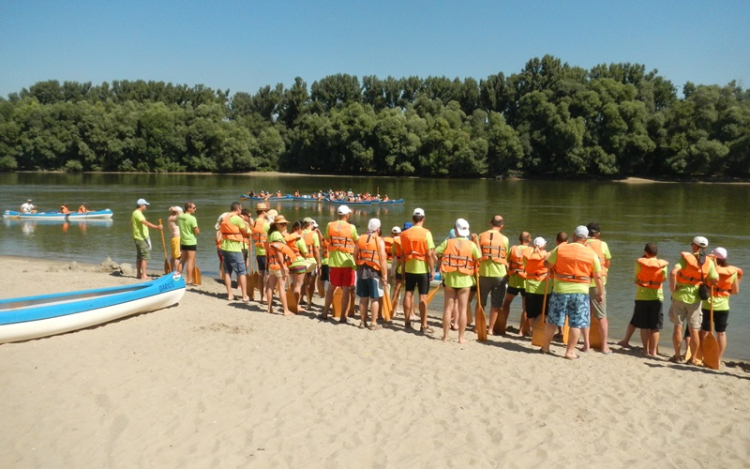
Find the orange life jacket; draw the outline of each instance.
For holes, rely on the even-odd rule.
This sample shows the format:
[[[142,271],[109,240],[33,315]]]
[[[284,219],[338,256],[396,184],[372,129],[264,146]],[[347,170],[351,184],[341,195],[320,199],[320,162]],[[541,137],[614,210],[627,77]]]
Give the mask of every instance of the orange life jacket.
[[[705,260],[703,265],[699,267],[698,259],[693,253],[687,252],[682,252],[681,255],[686,262],[686,266],[678,271],[677,276],[677,282],[682,284],[699,285],[707,277],[710,266],[711,260],[709,256],[705,256]]]
[[[327,239],[323,239],[321,243],[321,259],[327,259],[329,256],[329,243]]]
[[[743,273],[742,269],[732,266],[723,266],[716,265],[716,269],[719,275],[719,279],[713,290],[714,292],[714,296],[721,297],[727,297],[731,295],[733,281],[732,283],[731,279],[736,272],[738,281],[742,279]]]
[[[516,245],[511,248],[508,258],[509,263],[508,266],[509,275],[517,275],[522,278],[526,278],[523,262],[523,250],[527,247],[522,245]]]
[[[396,260],[400,260],[403,256],[403,250],[402,243],[400,235],[399,236],[394,238],[395,254]]]
[[[357,244],[358,246],[356,264],[359,266],[364,265],[368,265],[377,271],[381,271],[380,261],[380,257],[378,249],[378,235],[367,234],[369,235],[359,237]]]
[[[523,258],[525,261],[525,272],[527,280],[546,280],[549,270],[544,265],[545,258],[544,251],[537,251],[532,247],[528,247],[522,251]]]
[[[354,250],[354,241],[351,234],[351,226],[346,220],[339,220],[337,221],[329,222],[327,230],[331,251],[338,251],[350,254],[353,254]]]
[[[306,231],[303,236],[307,250],[305,257],[309,259],[314,257],[314,240],[317,235],[316,231]]]
[[[665,276],[663,274],[663,269],[669,262],[653,257],[651,258],[641,258],[637,259],[637,262],[640,266],[640,270],[636,278],[636,282],[639,286],[652,289],[658,289],[662,288],[662,284],[665,280]]]
[[[429,231],[421,226],[414,226],[405,231],[400,234],[402,248],[407,261],[412,259],[416,260],[425,261],[427,254],[427,247],[426,236]]]
[[[387,260],[389,262],[393,261],[392,247],[394,243],[394,238],[392,237],[383,237],[383,238]]]
[[[494,230],[490,230],[480,234],[479,241],[479,246],[481,254],[481,261],[483,262],[488,260],[505,265],[507,264],[507,253],[505,243],[505,236],[502,235]]]
[[[267,238],[266,228],[269,223],[266,219],[259,217],[256,220],[252,230],[252,238],[255,244],[256,248],[262,248]]]
[[[578,243],[571,243],[569,244],[562,244],[557,247],[557,259],[555,265],[554,274],[555,278],[564,281],[576,283],[590,283],[593,275],[594,261],[595,253],[587,247]]]
[[[593,249],[600,261],[601,273],[602,276],[606,276],[608,271],[609,262],[603,252],[602,241],[598,239],[587,239],[587,245],[592,249]]]
[[[228,213],[228,214],[224,216],[220,225],[220,230],[222,235],[222,239],[232,241],[239,242],[243,242],[243,235],[241,229],[236,225],[229,223],[229,220],[236,214],[232,213]]]
[[[472,255],[472,249],[473,243],[469,240],[458,238],[452,238],[447,241],[446,247],[441,257],[440,272],[447,273],[458,271],[463,274],[473,276],[476,270],[476,262]]]
[[[298,233],[285,234],[284,237],[285,241],[289,248],[293,251],[294,255],[294,260],[302,256],[301,250],[297,244],[297,241],[303,237]]]
[[[266,261],[267,259],[267,265],[270,270],[281,270],[277,255],[279,251],[283,253],[285,265],[289,266],[295,261],[295,252],[285,243],[278,241],[275,242],[268,243]]]

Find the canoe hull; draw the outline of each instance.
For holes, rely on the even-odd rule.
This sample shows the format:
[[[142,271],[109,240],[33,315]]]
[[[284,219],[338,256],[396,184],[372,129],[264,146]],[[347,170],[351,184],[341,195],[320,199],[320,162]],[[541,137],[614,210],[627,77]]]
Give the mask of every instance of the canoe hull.
[[[67,222],[111,219],[113,215],[112,210],[106,209],[104,210],[94,211],[86,213],[75,213],[65,214],[57,212],[23,213],[9,210],[3,211],[3,217],[8,218],[22,220],[37,220]]]

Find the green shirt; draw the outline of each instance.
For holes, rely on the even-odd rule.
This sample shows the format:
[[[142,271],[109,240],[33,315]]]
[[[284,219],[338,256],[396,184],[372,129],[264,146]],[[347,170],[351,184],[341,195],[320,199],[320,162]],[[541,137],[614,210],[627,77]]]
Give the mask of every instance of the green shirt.
[[[507,269],[505,264],[496,262],[491,259],[488,259],[480,263],[479,275],[482,277],[505,277],[507,274]],[[491,231],[497,235],[502,237],[502,244],[505,249],[507,260],[507,254],[509,251],[509,239],[499,232],[492,230]]]
[[[328,265],[332,268],[345,267],[349,267],[356,270],[356,264],[353,257],[353,254],[346,253],[338,250],[334,251],[329,247],[329,258]],[[351,230],[351,237],[354,243],[356,243],[358,239],[356,228],[353,224],[350,224]],[[325,237],[329,238],[329,231],[330,223],[326,228]]]
[[[307,245],[306,248],[306,253],[313,254],[312,257],[307,258],[309,263],[316,264],[317,264],[317,261],[314,256],[314,249],[317,247],[320,253],[320,242],[319,238],[317,235],[313,236],[313,249],[312,253],[307,251]],[[312,230],[303,230],[303,239],[304,241],[304,237],[307,233],[311,231]],[[321,261],[322,263],[322,258]]]
[[[672,299],[681,301],[687,304],[694,304],[701,301],[698,293],[699,285],[693,285],[676,281],[675,290],[672,294]],[[714,261],[709,261],[708,273],[704,272],[707,276],[708,280],[718,280],[718,274],[715,268]],[[681,256],[678,262],[680,270],[685,268],[687,264],[686,260]]]
[[[270,224],[268,220],[258,217],[255,222],[257,226],[258,223],[262,223],[263,229],[267,235],[270,228]],[[256,256],[266,256],[265,245],[266,244],[262,243],[258,246],[255,246],[255,252]]]
[[[297,267],[303,265],[308,265],[305,258],[305,254],[307,254],[307,248],[303,238],[301,237],[294,242],[296,246],[300,252],[300,256],[296,257],[294,261],[290,267]]]
[[[553,282],[553,288],[554,292],[564,294],[578,293],[579,294],[589,294],[590,285],[586,283],[566,281],[555,278]],[[593,266],[593,273],[597,273],[601,272],[601,266],[599,260],[594,251],[589,248]],[[547,262],[554,266],[557,261],[558,246],[551,252]],[[585,244],[580,246],[585,247]]]
[[[180,231],[180,245],[193,246],[197,244],[196,236],[194,231],[198,226],[196,218],[192,214],[184,213],[179,216],[177,221]]]
[[[603,254],[606,261],[610,261],[612,257],[607,243],[603,241],[601,241],[602,254]],[[602,275],[602,285],[606,285],[607,280],[607,276],[606,275]],[[593,278],[591,284],[590,282],[590,287],[594,287],[596,286],[594,281]],[[601,265],[601,260],[600,263]]]
[[[714,311],[729,311],[730,307],[729,301],[730,297],[728,296],[714,296],[707,300],[702,301],[701,308],[705,310],[710,310],[712,301]],[[737,273],[735,273],[730,277],[729,281],[733,284],[737,281]]]
[[[145,216],[141,210],[136,209],[132,214],[131,220],[132,226],[133,238],[136,240],[146,240],[149,236],[149,230],[147,226],[143,223],[146,219]]]
[[[405,270],[407,273],[418,274],[429,273],[429,265],[427,260],[410,259],[406,261]],[[425,241],[427,246],[427,250],[426,257],[430,250],[434,250],[435,246],[431,232],[428,229],[426,232]]]
[[[228,252],[242,252],[244,244],[244,241],[234,241],[226,239],[223,239],[221,247],[221,250]],[[240,228],[241,233],[243,229],[247,230],[246,225],[243,219],[240,216],[232,214],[228,223],[236,226]]]
[[[468,275],[456,270],[456,271],[444,273],[443,279],[446,286],[456,289],[472,287],[475,283],[475,280],[474,276]],[[469,240],[463,240],[466,242],[471,244],[472,248],[472,252],[471,256],[476,260],[479,260],[481,256],[479,250],[475,244]],[[446,248],[449,240],[445,240],[442,244],[435,249],[436,255],[441,256]]]
[[[664,297],[663,293],[663,289],[661,286],[657,289],[643,287],[638,284],[635,299],[637,301],[644,300],[648,301],[651,300],[656,300],[663,301]],[[641,264],[636,261],[635,264],[635,282],[638,283],[637,277],[641,270]],[[668,264],[663,267],[662,275],[665,279],[668,278]]]

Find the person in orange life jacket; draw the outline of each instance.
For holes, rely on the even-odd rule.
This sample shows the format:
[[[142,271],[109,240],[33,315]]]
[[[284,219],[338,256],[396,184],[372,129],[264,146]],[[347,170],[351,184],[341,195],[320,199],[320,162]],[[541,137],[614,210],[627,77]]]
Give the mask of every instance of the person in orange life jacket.
[[[523,335],[524,325],[527,320],[525,297],[525,272],[523,271],[522,256],[522,252],[525,247],[529,246],[531,239],[530,233],[523,231],[518,238],[519,244],[511,248],[508,255],[508,280],[506,292],[502,307],[502,315],[501,322],[506,323],[509,316],[511,304],[516,296],[520,294],[522,298],[522,310],[519,333]],[[505,331],[501,331],[501,335],[505,335]]]
[[[457,316],[459,338],[458,343],[466,343],[465,332],[467,321],[467,312],[470,288],[475,285],[476,266],[481,257],[479,249],[475,243],[467,239],[470,235],[470,225],[465,219],[458,218],[455,223],[454,228],[456,237],[447,239],[434,250],[440,261],[440,270],[443,275],[444,289],[443,334],[442,341],[448,341],[449,331],[452,317]]]
[[[256,218],[253,223],[252,236],[254,247],[256,266],[256,271],[259,273],[261,281],[260,292],[260,303],[265,302],[265,285],[268,279],[266,265],[266,241],[268,232],[270,228],[270,216],[269,205],[265,202],[261,202],[256,205]]]
[[[303,288],[304,293],[311,289],[315,289],[317,279],[320,275],[321,267],[320,240],[318,230],[313,225],[317,225],[312,218],[308,217],[303,219],[303,237],[307,250],[306,258],[307,266]],[[312,298],[309,298],[307,306],[309,310],[312,306]]]
[[[379,311],[382,305],[382,299],[384,295],[384,288],[387,283],[387,257],[384,240],[380,235],[381,222],[376,217],[368,221],[368,231],[367,235],[360,236],[354,249],[354,256],[357,266],[356,294],[360,299],[360,321],[359,328],[367,327],[368,308],[372,310],[371,319],[369,325],[370,330],[381,328],[377,323]]]
[[[549,274],[548,269],[544,266],[544,262],[549,256],[549,252],[546,251],[546,240],[541,237],[536,237],[533,241],[533,245],[524,249],[522,254],[526,279],[526,313],[533,326],[541,319],[542,311],[548,311],[548,308],[552,286],[548,278]]]
[[[297,309],[298,313],[304,311],[301,304],[302,297],[302,287],[305,280],[305,276],[308,266],[306,258],[308,252],[302,232],[302,221],[295,221],[292,225],[291,233],[285,235],[286,244],[291,248],[294,253],[294,259],[289,267],[289,271],[291,276],[291,286],[298,306]]]
[[[351,212],[348,206],[340,205],[337,209],[338,220],[328,223],[325,236],[329,244],[329,266],[330,282],[327,290],[321,319],[326,321],[333,299],[333,294],[336,287],[342,288],[341,313],[340,323],[347,323],[348,307],[351,301],[352,287],[354,286],[356,265],[353,257],[354,247],[358,239],[356,227],[348,222]]]
[[[221,247],[225,273],[224,280],[227,291],[227,297],[229,301],[234,300],[231,277],[232,273],[235,273],[242,296],[242,302],[249,302],[249,297],[247,293],[247,271],[245,261],[242,252],[242,248],[244,244],[244,237],[250,235],[250,230],[242,216],[242,207],[239,202],[235,202],[230,205],[230,210],[227,214],[223,216],[219,224],[222,237],[222,242]]]
[[[711,330],[711,320],[710,315],[711,301],[713,304],[713,319],[719,347],[719,364],[727,347],[726,328],[728,323],[729,307],[729,296],[739,294],[739,285],[742,279],[743,273],[742,269],[732,266],[727,263],[728,251],[724,248],[718,247],[712,251],[711,256],[715,259],[717,272],[719,277],[717,283],[713,289],[713,297],[703,301],[702,306],[703,319],[700,334],[701,342]]]
[[[600,235],[600,228],[599,224],[591,222],[586,226],[589,231],[589,237],[587,244],[597,255],[600,261],[601,269],[602,284],[604,288],[601,293],[603,298],[602,302],[591,300],[591,310],[598,323],[602,340],[602,353],[607,354],[611,353],[607,340],[608,338],[608,321],[606,315],[606,285],[607,273],[610,263],[611,255],[607,243],[599,239]],[[589,334],[590,328],[584,328],[583,335],[584,345],[582,351],[587,352],[590,347]],[[590,297],[595,298],[596,288],[593,279],[590,285]]]
[[[284,316],[288,316],[293,315],[288,306],[286,291],[286,283],[289,272],[289,267],[293,262],[295,254],[288,245],[285,236],[288,222],[282,214],[274,216],[270,227],[265,245],[268,276],[268,280],[265,286],[266,290],[265,295],[268,306],[267,313],[272,314],[273,295],[278,283],[279,297],[282,307],[282,312]]]
[[[549,312],[545,329],[545,345],[540,349],[544,353],[550,353],[549,346],[557,327],[563,327],[567,315],[569,321],[570,331],[565,354],[566,359],[577,359],[575,348],[583,328],[590,327],[590,297],[589,283],[593,277],[596,286],[597,301],[602,301],[602,291],[603,287],[600,274],[601,268],[597,255],[587,246],[588,230],[586,226],[581,225],[575,229],[572,243],[558,245],[549,255],[544,264],[549,270],[554,270],[553,279],[553,290],[549,304]]]
[[[423,227],[425,216],[424,209],[416,208],[413,213],[412,218],[414,225],[408,230],[401,233],[401,243],[404,255],[401,261],[402,270],[405,274],[405,292],[403,304],[405,319],[405,328],[411,329],[411,315],[414,304],[413,296],[415,287],[419,292],[419,308],[421,323],[420,332],[435,332],[427,325],[427,296],[430,282],[434,279],[434,267],[435,263],[434,244],[431,232]]]
[[[674,326],[673,335],[673,343],[675,354],[670,358],[671,362],[682,363],[681,351],[683,328],[683,322],[687,321],[690,335],[689,345],[691,356],[690,364],[698,364],[696,355],[700,345],[699,331],[702,324],[701,299],[699,295],[699,287],[702,282],[715,283],[719,277],[713,261],[706,255],[704,250],[708,245],[708,240],[702,236],[695,236],[691,244],[691,252],[682,252],[680,260],[671,271],[669,277],[669,284],[672,295],[672,301],[669,313],[670,319]]]
[[[404,277],[401,264],[401,260],[403,257],[403,250],[401,242],[401,233],[410,228],[413,224],[410,222],[405,222],[402,229],[395,225],[392,229],[392,233],[394,241],[391,251],[393,260],[391,270],[391,276],[394,280],[394,292],[391,298],[394,309],[391,316],[395,316],[397,313],[402,312],[402,306],[399,300],[400,295],[404,282]]]
[[[507,259],[509,247],[509,239],[501,233],[504,226],[504,220],[502,216],[496,214],[490,221],[490,230],[481,233],[476,241],[481,255],[481,261],[479,267],[479,291],[480,295],[479,302],[484,310],[489,295],[490,297],[489,331],[492,332],[499,315],[505,297],[508,280]]]

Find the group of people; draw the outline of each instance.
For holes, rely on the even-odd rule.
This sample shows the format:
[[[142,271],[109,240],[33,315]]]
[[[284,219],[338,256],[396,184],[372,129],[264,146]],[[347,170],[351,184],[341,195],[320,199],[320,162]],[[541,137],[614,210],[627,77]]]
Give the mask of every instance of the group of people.
[[[24,214],[37,213],[37,207],[32,203],[32,199],[27,199],[20,207],[20,213]],[[68,208],[67,203],[63,203],[60,207],[60,213],[67,214],[75,213]],[[88,213],[90,212],[87,208],[85,201],[78,208],[76,213]]]
[[[84,201],[78,208],[76,213],[88,213],[91,211],[87,209],[87,205]],[[60,212],[64,214],[68,214],[73,213],[69,208],[67,204],[65,203],[60,206]]]
[[[255,208],[255,216],[236,201],[216,222],[216,244],[229,300],[234,300],[231,277],[235,273],[243,301],[248,302],[248,269],[252,273],[250,289],[257,287],[269,314],[273,309],[273,296],[277,291],[284,316],[303,311],[302,302],[307,294],[309,309],[313,292],[328,283],[320,318],[326,321],[337,308],[339,321],[346,322],[353,313],[354,296],[359,297],[360,327],[379,328],[378,321],[385,304],[398,304],[403,289],[403,310],[405,329],[411,329],[413,316],[420,320],[419,332],[432,333],[427,317],[431,283],[439,271],[444,292],[443,340],[448,341],[451,330],[457,330],[459,344],[466,341],[465,332],[471,320],[470,302],[477,296],[476,314],[484,314],[488,298],[490,302],[488,332],[504,336],[511,305],[517,295],[522,297],[521,335],[530,335],[534,328],[544,330],[541,352],[550,353],[551,340],[569,326],[564,358],[577,359],[577,345],[582,338],[584,353],[592,348],[590,335],[591,321],[596,321],[602,354],[612,354],[608,344],[609,328],[606,301],[607,275],[612,256],[597,223],[577,226],[570,237],[564,231],[557,234],[554,247],[548,249],[546,239],[521,232],[514,246],[502,232],[505,223],[501,215],[491,217],[487,231],[472,235],[468,221],[459,218],[447,238],[437,247],[429,230],[425,226],[425,210],[416,208],[410,221],[384,235],[380,220],[372,217],[362,235],[349,220],[352,211],[345,204],[337,207],[337,218],[321,229],[313,218],[291,222],[261,201]],[[647,242],[642,257],[636,260],[633,279],[636,286],[634,311],[625,340],[619,343],[627,346],[636,329],[641,329],[644,356],[656,356],[660,330],[663,325],[663,283],[668,281],[671,298],[669,317],[673,324],[674,362],[682,362],[683,323],[688,324],[691,364],[699,364],[701,340],[715,325],[721,356],[725,349],[730,296],[739,292],[742,270],[727,263],[728,251],[720,247],[707,254],[708,239],[698,235],[670,271],[667,261],[658,258],[658,246]],[[195,204],[187,203],[184,214],[178,206],[172,208],[179,229],[182,267],[193,259],[197,226],[193,216]],[[149,204],[141,198],[133,215],[134,236],[140,259],[147,246],[141,240],[147,239],[147,227],[157,228],[136,215]],[[342,292],[338,305],[333,305],[337,288]],[[177,262],[176,245],[173,240],[173,262]],[[286,295],[287,281],[293,293]],[[145,275],[145,263],[138,272]],[[417,311],[413,311],[417,291]]]

